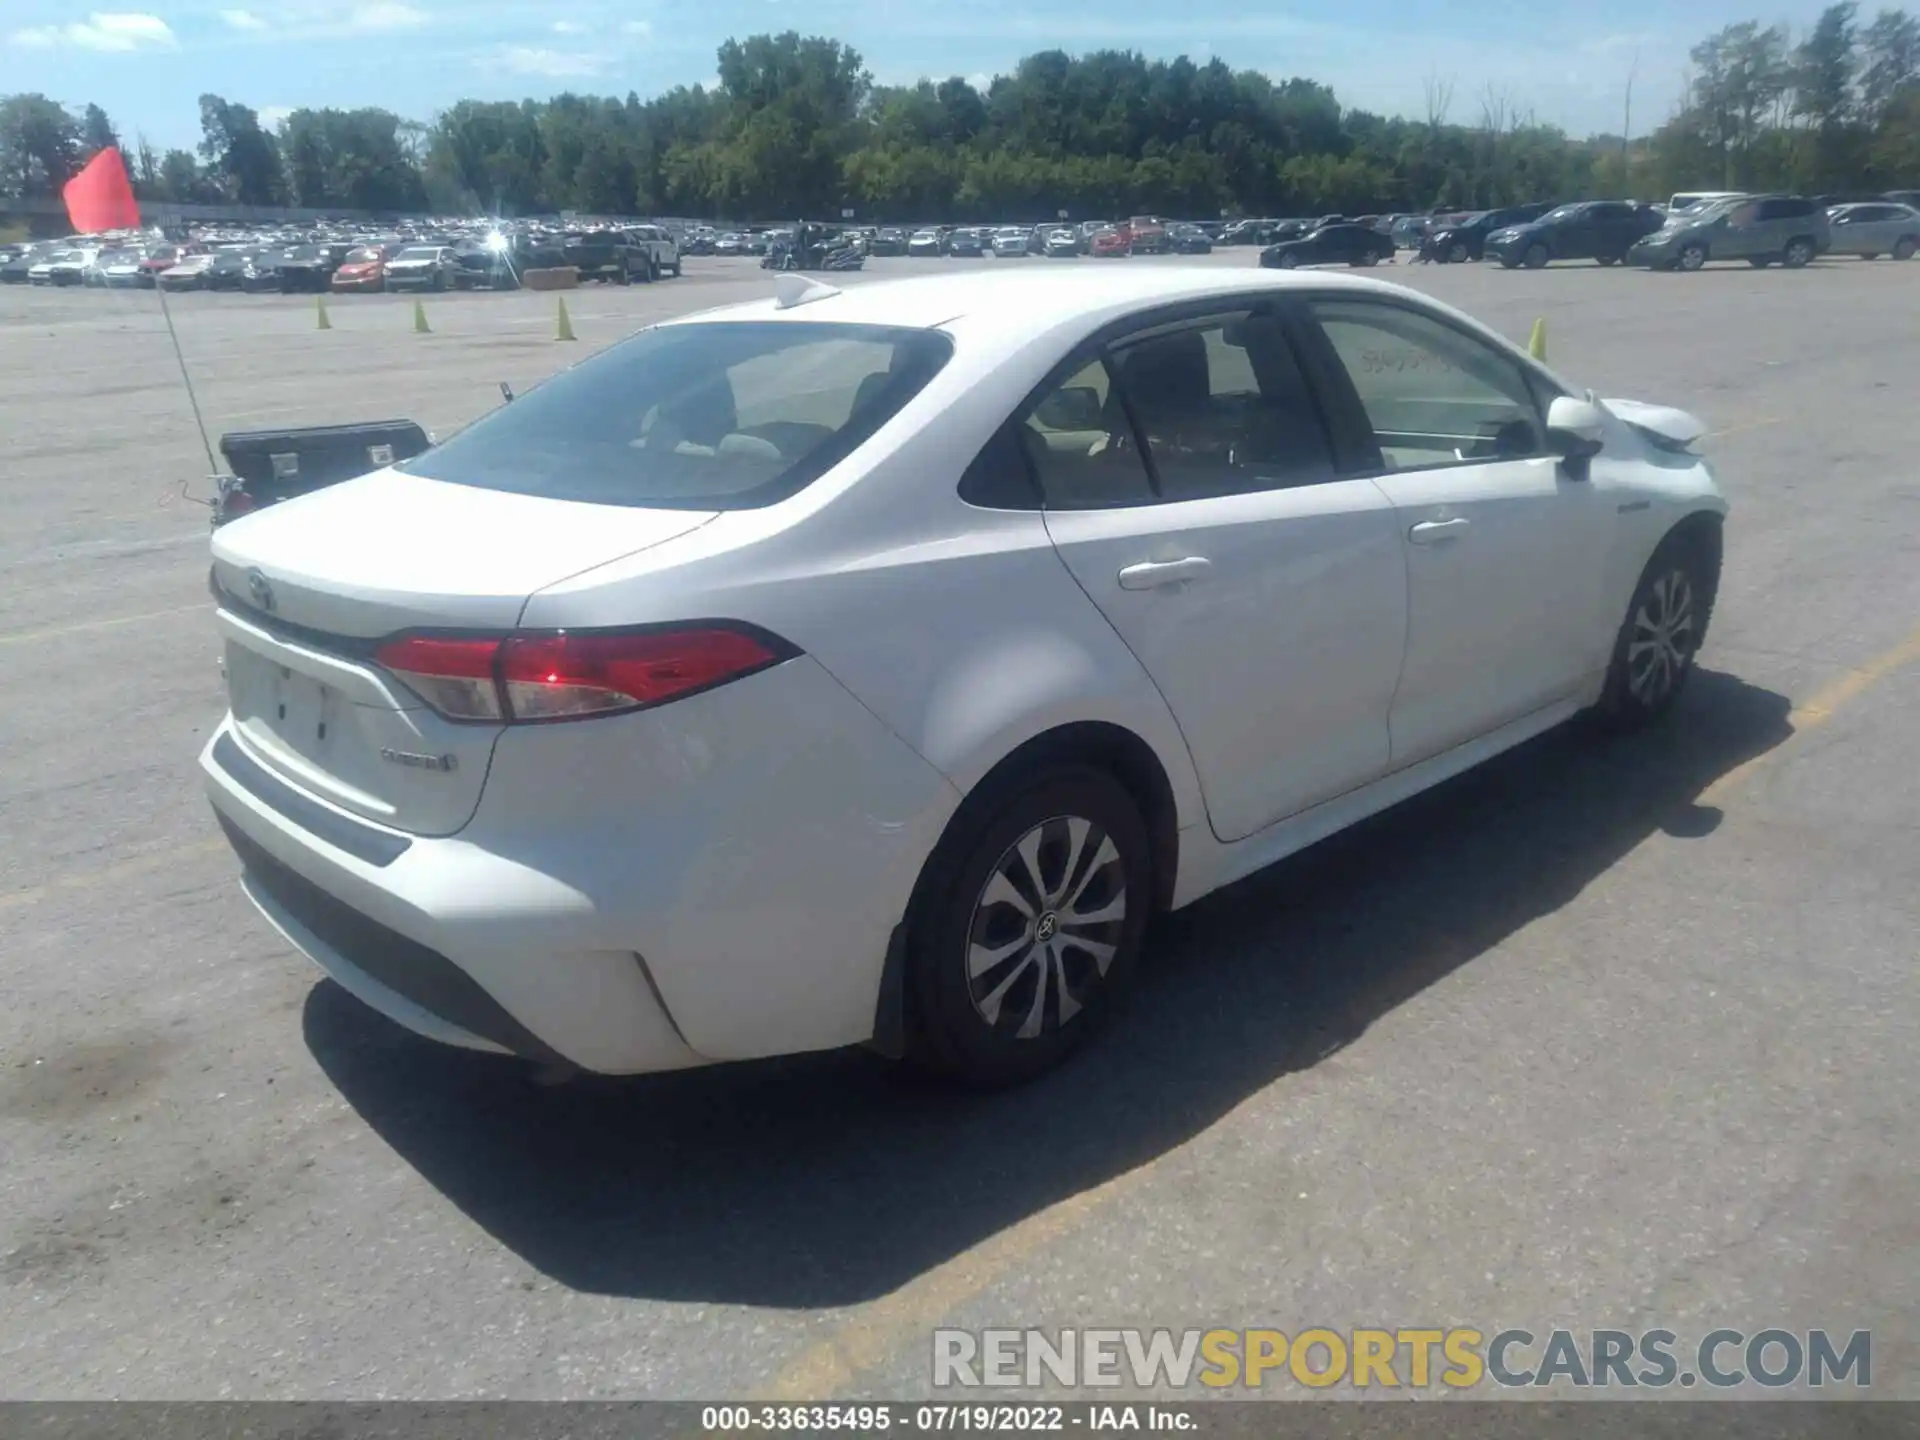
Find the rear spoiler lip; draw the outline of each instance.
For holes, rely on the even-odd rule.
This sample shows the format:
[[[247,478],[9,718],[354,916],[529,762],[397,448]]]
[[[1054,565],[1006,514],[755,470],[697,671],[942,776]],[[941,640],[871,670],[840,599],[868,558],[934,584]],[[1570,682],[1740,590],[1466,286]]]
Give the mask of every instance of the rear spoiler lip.
[[[1626,399],[1607,398],[1599,402],[1618,418],[1672,448],[1690,448],[1709,433],[1706,423],[1689,412],[1675,408]]]

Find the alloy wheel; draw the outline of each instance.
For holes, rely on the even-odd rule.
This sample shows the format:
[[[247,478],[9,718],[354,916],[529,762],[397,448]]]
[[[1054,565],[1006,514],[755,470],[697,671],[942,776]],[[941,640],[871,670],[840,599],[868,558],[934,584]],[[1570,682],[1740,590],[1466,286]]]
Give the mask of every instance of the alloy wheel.
[[[1694,594],[1687,571],[1677,568],[1654,580],[1633,616],[1626,652],[1628,690],[1635,700],[1650,708],[1659,706],[1673,693],[1689,664],[1696,642]]]
[[[1114,839],[1096,823],[1078,816],[1055,816],[1032,827],[1000,856],[975,902],[968,935],[968,989],[975,1011],[988,1026],[1025,1041],[1070,1023],[1104,979],[1122,940],[1129,899],[1125,867]]]
[[[1702,268],[1707,258],[1704,248],[1690,245],[1682,250],[1678,257],[1678,267],[1684,271],[1697,271]]]

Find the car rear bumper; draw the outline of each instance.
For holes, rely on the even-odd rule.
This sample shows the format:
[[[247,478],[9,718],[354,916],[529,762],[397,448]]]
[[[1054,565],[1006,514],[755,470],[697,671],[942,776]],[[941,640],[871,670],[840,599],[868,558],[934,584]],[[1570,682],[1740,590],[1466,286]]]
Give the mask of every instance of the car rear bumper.
[[[515,727],[501,735],[473,821],[452,837],[413,836],[368,823],[280,780],[252,758],[230,720],[221,725],[200,760],[209,798],[245,869],[245,891],[282,936],[372,1007],[428,1038],[611,1073],[636,1073],[858,1043],[872,1036],[885,949],[921,867],[958,799],[951,786],[804,655],[728,687],[654,710],[568,725]]]

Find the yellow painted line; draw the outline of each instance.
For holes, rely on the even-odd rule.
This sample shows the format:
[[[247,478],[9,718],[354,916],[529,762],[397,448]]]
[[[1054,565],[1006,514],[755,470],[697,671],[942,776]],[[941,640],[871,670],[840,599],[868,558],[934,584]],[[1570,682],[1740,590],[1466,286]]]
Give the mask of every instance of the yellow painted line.
[[[1920,660],[1920,629],[1916,629],[1904,642],[1856,668],[1847,671],[1791,711],[1787,720],[1796,735],[1826,723],[1844,706],[1899,669]],[[1772,761],[1792,739],[1791,735],[1782,745],[1751,758],[1723,775],[1698,795],[1698,803],[1712,803]]]
[[[112,884],[226,850],[228,846],[223,839],[213,839],[136,855],[87,871],[66,874],[42,884],[0,894],[0,912],[27,906],[59,894]]]
[[[776,1377],[761,1399],[776,1403],[814,1400],[856,1392],[861,1375],[898,1353],[902,1345],[927,1334],[955,1309],[981,1295],[1021,1263],[1074,1233],[1093,1213],[1149,1177],[1177,1149],[1034,1214],[908,1282],[899,1289],[854,1311],[828,1336],[809,1347]],[[1920,629],[1904,643],[1835,680],[1793,711],[1790,718],[1796,732],[1816,728],[1877,682],[1920,657]],[[1778,747],[1728,772],[1700,795],[1703,802],[1729,789],[1781,751]],[[1208,1128],[1216,1130],[1259,1101],[1262,1092],[1255,1092]]]
[[[0,634],[0,645],[22,643],[57,638],[67,635],[134,624],[207,609],[211,602],[204,602],[131,615],[9,634]]]
[[[761,1398],[769,1402],[811,1401],[850,1392],[861,1374],[894,1354],[906,1336],[931,1330],[944,1316],[981,1294],[1021,1262],[1075,1231],[1092,1213],[1148,1175],[1152,1161],[1042,1210],[913,1279],[895,1292],[863,1306],[826,1338],[812,1346],[781,1372]]]

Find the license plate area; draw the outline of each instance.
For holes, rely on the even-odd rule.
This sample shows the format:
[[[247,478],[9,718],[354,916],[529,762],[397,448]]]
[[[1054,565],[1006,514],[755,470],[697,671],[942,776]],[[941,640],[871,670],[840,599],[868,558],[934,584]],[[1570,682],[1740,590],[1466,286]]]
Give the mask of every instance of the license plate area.
[[[350,703],[337,689],[229,640],[225,651],[230,703],[236,721],[251,739],[267,748],[282,750],[327,770],[327,761],[343,742],[342,730]]]

